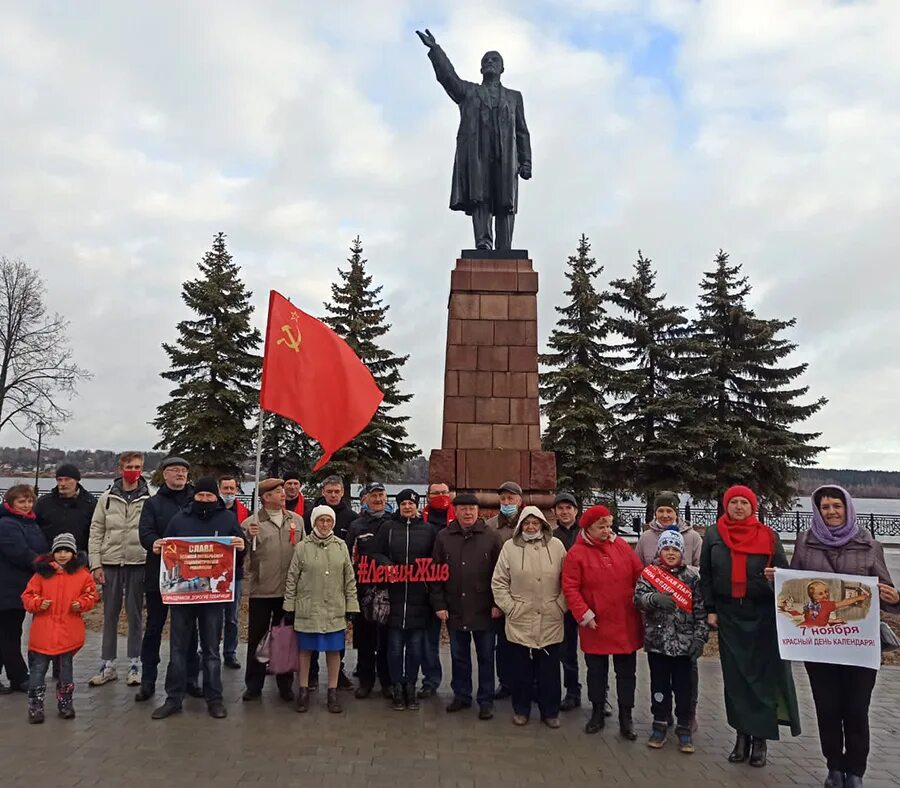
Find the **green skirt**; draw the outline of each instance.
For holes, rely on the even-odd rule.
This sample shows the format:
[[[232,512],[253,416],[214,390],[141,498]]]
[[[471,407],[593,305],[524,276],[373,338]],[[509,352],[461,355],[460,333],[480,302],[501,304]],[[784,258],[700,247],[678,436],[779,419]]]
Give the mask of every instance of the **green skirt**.
[[[737,731],[754,737],[771,740],[779,739],[779,725],[789,726],[793,736],[800,733],[800,718],[790,663],[782,660],[779,655],[774,606],[771,600],[745,601],[717,598],[716,611],[718,616],[719,650],[723,676],[726,713],[729,725]]]

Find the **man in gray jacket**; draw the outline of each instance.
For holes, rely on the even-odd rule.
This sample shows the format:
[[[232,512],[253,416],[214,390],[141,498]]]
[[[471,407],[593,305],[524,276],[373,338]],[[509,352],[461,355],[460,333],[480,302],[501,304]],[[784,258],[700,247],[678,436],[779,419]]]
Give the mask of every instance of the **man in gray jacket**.
[[[140,543],[138,529],[142,508],[150,495],[148,486],[142,475],[144,459],[140,452],[130,451],[121,454],[119,460],[120,474],[109,489],[100,496],[91,521],[88,543],[89,563],[95,582],[103,587],[103,630],[101,650],[102,662],[97,674],[89,680],[90,686],[99,686],[118,679],[116,670],[118,622],[124,598],[128,623],[127,652],[129,667],[126,682],[129,686],[139,686],[141,681],[139,665],[143,632],[144,582],[146,552]]]

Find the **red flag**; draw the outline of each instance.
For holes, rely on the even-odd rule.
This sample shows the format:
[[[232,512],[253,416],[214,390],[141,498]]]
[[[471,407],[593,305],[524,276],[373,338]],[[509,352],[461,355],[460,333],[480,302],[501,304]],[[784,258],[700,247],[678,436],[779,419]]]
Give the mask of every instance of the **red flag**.
[[[333,454],[357,435],[369,424],[383,397],[370,372],[347,344],[323,323],[300,310],[280,294],[273,290],[270,297],[260,397],[261,408],[299,423],[306,433],[319,442],[324,453],[313,469],[317,470],[326,464]]]

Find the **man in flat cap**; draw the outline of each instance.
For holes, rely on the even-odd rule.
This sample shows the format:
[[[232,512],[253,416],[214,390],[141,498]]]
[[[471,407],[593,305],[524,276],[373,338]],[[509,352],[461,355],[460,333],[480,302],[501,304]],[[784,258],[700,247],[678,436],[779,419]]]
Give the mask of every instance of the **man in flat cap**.
[[[261,640],[272,625],[280,623],[284,615],[283,604],[285,582],[295,546],[304,537],[303,518],[285,507],[286,499],[283,479],[270,477],[259,483],[259,510],[244,521],[242,527],[247,537],[248,547],[245,569],[245,582],[248,590],[249,604],[248,639],[246,661],[244,702],[260,699],[266,675],[266,666],[255,658],[255,652]],[[275,675],[280,697],[288,703],[295,697],[292,691],[293,673]]]

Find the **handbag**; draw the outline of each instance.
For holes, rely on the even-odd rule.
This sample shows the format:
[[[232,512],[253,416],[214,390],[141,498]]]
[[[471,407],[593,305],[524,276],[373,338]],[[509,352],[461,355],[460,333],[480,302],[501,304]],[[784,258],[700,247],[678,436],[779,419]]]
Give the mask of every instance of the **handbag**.
[[[269,632],[269,664],[270,672],[274,674],[284,674],[297,672],[299,653],[297,638],[293,625],[287,624],[279,624],[271,628]]]
[[[880,625],[881,653],[888,653],[900,649],[900,639],[897,635],[886,622],[881,621]]]
[[[272,642],[272,628],[270,627],[259,643],[254,654],[254,658],[259,662],[264,663],[270,662]]]
[[[389,590],[385,587],[370,586],[364,592],[361,601],[361,608],[363,617],[370,622],[383,625],[388,623],[390,612]]]

